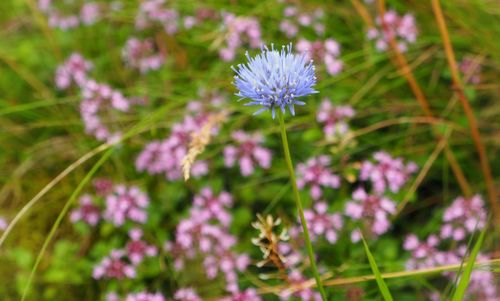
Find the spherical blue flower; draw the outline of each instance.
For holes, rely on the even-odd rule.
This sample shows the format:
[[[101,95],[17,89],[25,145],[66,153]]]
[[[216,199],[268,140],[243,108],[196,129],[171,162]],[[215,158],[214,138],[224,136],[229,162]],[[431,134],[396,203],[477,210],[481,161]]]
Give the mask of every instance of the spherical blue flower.
[[[293,116],[295,114],[294,105],[304,105],[304,102],[297,100],[297,98],[318,92],[312,88],[316,84],[315,69],[311,60],[307,60],[305,54],[296,54],[292,53],[292,46],[290,43],[287,47],[283,46],[280,52],[272,46],[270,51],[267,47],[262,48],[262,52],[252,59],[247,52],[248,64],[239,64],[237,68],[231,67],[237,74],[234,78],[235,80],[233,84],[239,89],[237,96],[242,97],[238,100],[248,98],[252,100],[244,105],[259,105],[263,107],[254,114],[258,114],[266,110],[271,110],[273,118],[275,117],[275,109],[280,108],[284,114],[287,106]]]

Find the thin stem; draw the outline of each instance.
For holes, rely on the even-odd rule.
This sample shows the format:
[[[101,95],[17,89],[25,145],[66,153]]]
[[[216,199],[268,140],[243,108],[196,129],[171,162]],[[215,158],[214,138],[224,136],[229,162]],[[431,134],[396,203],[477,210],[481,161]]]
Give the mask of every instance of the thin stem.
[[[281,135],[285,159],[289,173],[290,178],[298,212],[300,217],[307,249],[310,261],[311,267],[316,283],[321,295],[323,301],[327,301],[326,294],[323,287],[320,276],[317,269],[315,261],[314,251],[312,246],[308,229],[305,218],[302,204],[296,181],[295,172],[293,166],[288,143],[287,136],[284,119],[284,115],[281,110],[278,110],[278,116],[280,125]]]

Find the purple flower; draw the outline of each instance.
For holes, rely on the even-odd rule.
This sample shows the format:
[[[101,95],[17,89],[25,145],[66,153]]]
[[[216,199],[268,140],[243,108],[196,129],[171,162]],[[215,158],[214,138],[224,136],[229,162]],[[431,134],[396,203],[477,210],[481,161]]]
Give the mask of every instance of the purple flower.
[[[232,296],[231,296],[220,299],[219,301],[260,301],[262,300],[255,289],[251,288],[250,288],[243,291],[234,292]]]
[[[481,81],[481,66],[478,62],[473,59],[469,57],[466,57],[460,62],[459,67],[460,72],[464,75],[464,78],[468,79],[465,83],[472,84],[479,84]]]
[[[301,11],[299,14],[299,9],[295,6],[288,6],[284,8],[283,13],[284,18],[280,23],[280,30],[285,33],[286,37],[291,38],[295,37],[299,31],[299,27],[308,28],[312,28],[317,35],[321,35],[325,33],[324,18],[324,13],[322,9],[317,9],[310,12],[305,12],[301,7]]]
[[[179,301],[201,301],[201,299],[192,288],[182,288],[178,290],[177,290],[175,294],[174,295],[174,300]]]
[[[100,218],[100,208],[94,204],[91,195],[84,195],[79,198],[80,208],[76,209],[71,212],[70,217],[71,222],[75,223],[79,221],[82,221],[87,224],[91,226],[95,226],[99,222]]]
[[[218,51],[220,56],[224,61],[232,61],[234,58],[237,51],[243,44],[246,40],[251,48],[258,48],[262,45],[260,26],[257,19],[249,17],[237,17],[230,13],[223,13],[223,20],[224,22],[223,27],[227,32],[225,34],[226,46]]]
[[[322,123],[324,125],[323,130],[328,140],[332,140],[336,138],[344,136],[349,130],[347,120],[351,118],[355,115],[355,111],[349,106],[333,106],[329,99],[325,98],[322,102],[316,116],[318,122]]]
[[[332,173],[328,167],[331,161],[329,157],[325,155],[311,158],[304,164],[298,164],[297,169],[298,176],[297,177],[297,184],[300,189],[303,189],[306,185],[311,187],[310,195],[314,200],[318,200],[323,194],[322,187],[338,188],[340,185],[340,178],[336,175]]]
[[[101,8],[99,4],[94,2],[88,2],[90,3],[85,3],[82,7],[80,11],[80,18],[82,23],[86,25],[91,25],[95,23],[99,18],[101,14]]]
[[[304,105],[304,102],[296,99],[317,92],[313,88],[316,82],[315,70],[311,60],[309,62],[304,54],[296,54],[292,53],[292,46],[290,43],[287,47],[283,46],[281,51],[275,50],[273,45],[270,50],[266,47],[262,48],[262,53],[253,58],[246,54],[248,61],[247,65],[239,64],[237,68],[231,67],[236,73],[233,84],[237,87],[239,91],[236,95],[243,99],[247,98],[251,100],[245,105],[252,105],[263,106],[254,114],[257,114],[267,110],[271,110],[274,119],[276,107],[284,113],[287,106],[293,116],[295,114],[294,105]]]
[[[233,167],[238,160],[240,168],[242,176],[250,176],[254,171],[254,165],[257,165],[265,169],[270,168],[272,155],[270,150],[261,146],[263,140],[263,136],[257,133],[252,135],[246,133],[242,131],[233,132],[232,137],[238,144],[237,146],[229,145],[224,148],[224,161],[226,167]]]
[[[127,42],[125,47],[123,51],[123,58],[126,63],[133,68],[139,69],[141,73],[145,73],[151,70],[156,70],[160,68],[163,64],[165,59],[163,55],[156,50],[152,39],[147,39],[142,41],[136,38],[130,38]]]
[[[396,213],[396,206],[394,202],[383,196],[379,196],[378,194],[372,195],[367,194],[363,188],[357,188],[352,195],[352,200],[346,203],[345,210],[345,214],[354,221],[359,221],[363,223],[373,236],[378,236],[386,232],[390,228],[390,223],[388,216]],[[351,239],[354,243],[361,239],[359,231],[356,230],[351,233]]]
[[[370,180],[372,183],[375,191],[380,194],[384,193],[388,187],[393,193],[397,193],[407,182],[411,174],[415,173],[418,168],[416,164],[412,162],[405,165],[403,162],[402,158],[392,158],[387,152],[376,152],[373,157],[377,163],[373,163],[370,161],[364,161],[361,168],[360,175],[360,179],[364,181]]]
[[[85,126],[85,131],[89,134],[95,136],[98,140],[111,142],[116,140],[121,136],[119,132],[113,133],[102,121],[101,115],[106,113],[110,114],[114,110],[121,112],[127,112],[131,103],[129,99],[125,98],[121,92],[114,90],[107,85],[98,83],[92,80],[87,80],[82,88],[82,93],[83,99],[80,105],[80,114]]]
[[[395,39],[398,47],[400,51],[405,52],[407,49],[409,43],[415,43],[418,31],[417,30],[414,17],[410,14],[406,14],[403,16],[399,16],[395,11],[391,10],[386,12],[383,18],[385,27],[384,27],[379,16],[376,21],[378,28],[370,28],[368,31],[367,36],[369,40],[375,40],[376,49],[379,51],[383,51],[387,50],[390,40],[391,39]]]
[[[337,58],[340,56],[340,45],[336,41],[332,39],[328,39],[323,42],[318,40],[313,42],[304,39],[300,39],[297,43],[296,47],[298,52],[303,53],[307,56],[307,59],[313,59],[318,62],[322,62],[325,64],[327,73],[331,75],[335,75],[341,72],[343,65],[342,61]]]
[[[8,224],[5,218],[0,216],[0,231],[3,231],[7,229],[8,225]]]
[[[145,256],[151,257],[156,256],[157,252],[157,248],[153,245],[149,245],[141,239],[143,234],[142,230],[137,228],[133,228],[129,233],[130,240],[127,244],[125,248],[126,253],[131,262],[135,265],[139,264],[143,260]]]
[[[114,191],[114,192],[106,197],[106,207],[103,218],[111,222],[116,226],[120,226],[124,224],[126,220],[128,220],[139,223],[145,223],[147,219],[147,214],[146,209],[149,204],[149,200],[146,194],[143,193],[139,188],[134,186],[128,187],[124,185],[116,185]]]
[[[135,24],[136,28],[142,30],[149,28],[156,24],[162,27],[165,31],[167,33],[171,35],[176,33],[178,30],[179,16],[178,12],[174,9],[169,9],[165,7],[166,0],[147,0],[142,2],[141,2],[138,13],[136,17]]]
[[[318,236],[325,236],[328,242],[332,243],[332,244],[336,242],[338,237],[337,233],[340,231],[343,225],[343,221],[341,215],[337,213],[333,214],[327,213],[328,205],[324,202],[317,202],[314,206],[312,210],[305,210],[304,215],[309,229],[311,229],[311,240],[316,240]]]
[[[63,90],[68,89],[73,83],[80,87],[86,82],[87,78],[87,74],[93,67],[92,63],[84,59],[82,55],[78,53],[73,53],[62,65],[58,66],[56,73],[55,79],[56,85],[58,89]]]
[[[160,293],[159,293],[137,292],[139,293],[132,293],[127,295],[125,301],[166,301],[166,298]]]
[[[126,259],[125,252],[121,250],[113,250],[108,257],[105,257],[99,264],[94,267],[93,272],[93,278],[97,279],[106,278],[122,279],[125,278],[135,278],[136,274],[135,267],[127,262]]]
[[[465,239],[467,235],[473,233],[476,229],[480,230],[485,227],[487,218],[487,213],[484,207],[484,202],[480,195],[476,195],[469,199],[461,197],[457,198],[444,212],[443,219],[444,224],[442,225],[440,234],[443,239],[451,238],[455,241],[460,241]]]

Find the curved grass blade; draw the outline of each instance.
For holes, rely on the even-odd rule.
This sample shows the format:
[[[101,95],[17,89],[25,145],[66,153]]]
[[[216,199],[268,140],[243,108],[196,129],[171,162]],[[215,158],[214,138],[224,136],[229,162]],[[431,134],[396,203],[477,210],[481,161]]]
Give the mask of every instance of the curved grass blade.
[[[368,258],[369,262],[371,268],[380,291],[385,301],[393,301],[392,295],[391,294],[379,270],[375,260],[363,236],[362,235],[362,239],[365,251]]]

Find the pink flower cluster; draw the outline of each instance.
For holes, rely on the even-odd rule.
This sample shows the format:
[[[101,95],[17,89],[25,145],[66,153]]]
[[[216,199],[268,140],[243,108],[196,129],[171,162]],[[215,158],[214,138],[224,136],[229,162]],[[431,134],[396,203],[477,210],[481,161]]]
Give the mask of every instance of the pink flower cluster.
[[[340,178],[336,175],[332,173],[329,167],[331,160],[327,155],[322,155],[317,157],[311,158],[304,163],[298,164],[297,169],[298,176],[297,179],[297,184],[300,189],[303,189],[306,185],[311,187],[310,194],[314,200],[318,200],[323,194],[322,187],[336,188],[340,187]]]
[[[408,49],[408,44],[413,43],[416,41],[418,31],[415,22],[413,15],[407,14],[400,16],[394,10],[388,10],[385,14],[382,21],[379,16],[376,20],[377,28],[369,28],[367,36],[369,40],[375,40],[375,46],[378,51],[384,51],[388,49],[390,41],[390,39],[395,39],[396,42],[400,51],[404,52]]]
[[[411,162],[405,165],[402,158],[392,158],[388,153],[380,151],[380,152],[375,153],[373,157],[376,162],[375,164],[370,161],[364,161],[361,168],[360,175],[360,179],[364,181],[371,181],[374,190],[380,194],[384,193],[388,187],[391,192],[396,193],[405,185],[411,175],[417,171],[418,167],[415,163]]]
[[[390,226],[389,216],[396,213],[396,207],[395,203],[386,197],[376,194],[372,195],[368,194],[363,188],[357,188],[352,195],[352,200],[346,203],[345,214],[354,221],[362,222],[365,227],[370,233],[373,236],[380,236],[388,230]],[[361,238],[361,234],[358,229],[351,233],[351,242],[358,242]]]
[[[99,221],[101,217],[100,207],[93,203],[93,199],[90,195],[86,194],[81,196],[79,200],[80,206],[76,209],[71,212],[70,217],[71,222],[75,223],[81,221],[91,226],[95,226]]]
[[[167,139],[154,141],[147,144],[137,158],[135,164],[137,171],[147,171],[150,175],[164,173],[166,178],[171,181],[180,179],[182,176],[182,161],[188,150],[192,137],[193,133],[199,132],[208,119],[210,113],[200,112],[192,116],[190,115],[186,116],[182,122],[172,125],[172,130],[171,134]],[[208,169],[207,162],[199,160],[193,163],[191,173],[192,177],[199,177],[208,173]],[[218,130],[214,130],[212,134],[216,134]]]
[[[240,291],[235,293],[231,296],[220,299],[220,301],[260,301],[262,300],[255,289],[250,288],[243,291]]]
[[[465,239],[467,235],[472,233],[476,230],[480,230],[485,227],[487,218],[487,213],[484,207],[484,202],[478,194],[469,199],[463,197],[459,197],[444,211],[443,220],[444,224],[442,225],[440,234],[443,239],[451,238],[455,241],[460,241]]]
[[[138,292],[136,293],[130,293],[124,298],[126,299],[122,299],[115,293],[108,293],[106,297],[106,301],[122,301],[120,300],[129,301],[166,301],[167,299],[160,293]]]
[[[178,290],[177,290],[175,294],[174,295],[174,300],[179,301],[202,301],[201,299],[192,288],[182,288]]]
[[[178,12],[174,9],[165,8],[166,2],[165,0],[147,0],[142,2],[141,2],[137,16],[136,15],[135,25],[137,29],[143,30],[151,27],[155,24],[162,26],[166,33],[171,34],[169,35],[175,34],[178,30],[179,16]]]
[[[120,279],[127,278],[135,278],[136,274],[135,266],[129,263],[123,250],[112,250],[109,256],[105,257],[99,264],[94,267],[93,272],[93,278],[97,279],[108,278]]]
[[[155,49],[154,41],[151,39],[140,40],[136,38],[130,38],[127,42],[122,54],[124,60],[128,66],[138,69],[141,73],[145,73],[151,70],[156,70],[160,68],[163,64],[165,60],[165,57]]]
[[[295,297],[301,300],[306,301],[321,301],[322,299],[320,293],[316,292],[311,288],[304,288],[292,293],[286,290],[279,295],[281,300],[289,300],[290,297]],[[299,270],[294,270],[289,273],[288,278],[290,285],[299,287],[310,279],[305,278]]]
[[[328,205],[324,202],[318,202],[314,204],[314,205],[312,210],[305,210],[304,213],[307,225],[311,232],[311,240],[316,240],[320,236],[325,236],[328,242],[332,243],[332,244],[336,242],[338,238],[338,233],[341,229],[343,225],[343,221],[341,215],[337,213],[331,214],[327,213]]]
[[[319,40],[311,42],[305,39],[299,39],[296,45],[296,48],[299,53],[305,53],[308,59],[312,59],[316,62],[325,63],[327,73],[331,75],[335,75],[341,72],[343,67],[342,61],[338,58],[340,55],[340,45],[336,41],[332,39],[328,39],[324,41]]]
[[[63,90],[68,89],[73,83],[80,87],[84,85],[87,79],[87,74],[93,67],[92,63],[84,59],[82,55],[78,53],[72,53],[68,59],[61,65],[57,69],[55,78],[55,82],[58,89]]]
[[[185,219],[181,220],[177,226],[175,242],[166,244],[165,247],[173,256],[175,261],[174,265],[177,270],[184,268],[186,260],[192,260],[200,256],[202,257],[206,275],[210,279],[214,279],[220,272],[224,277],[226,281],[226,290],[233,293],[238,292],[238,272],[245,271],[249,263],[249,257],[245,254],[238,254],[230,250],[236,243],[236,238],[230,234],[228,228],[231,221],[231,215],[225,208],[232,206],[232,197],[226,192],[222,192],[219,196],[214,195],[210,188],[204,188],[199,195],[195,196],[193,206],[190,211],[190,215]]]
[[[115,110],[121,112],[128,112],[131,102],[131,101],[123,96],[123,94],[107,85],[98,83],[93,80],[87,80],[82,89],[83,100],[80,104],[80,112],[85,128],[86,133],[95,136],[98,140],[112,142],[120,138],[121,134],[118,132],[113,132],[104,124],[100,115],[105,114],[111,114]]]
[[[323,129],[324,133],[328,140],[333,140],[343,136],[349,131],[349,127],[347,121],[355,115],[355,111],[349,106],[334,106],[328,98],[324,98],[322,102],[316,116],[318,122],[324,125]]]
[[[6,219],[0,216],[0,231],[3,231],[7,229],[8,225],[7,221],[6,220]]]
[[[190,29],[202,23],[203,22],[210,20],[216,20],[220,18],[220,16],[217,11],[207,8],[197,8],[194,16],[190,15],[184,17],[183,22],[185,30],[186,29]]]
[[[226,167],[233,167],[238,160],[241,173],[244,176],[250,176],[254,171],[254,166],[257,165],[265,169],[269,168],[271,164],[272,155],[270,150],[261,146],[263,142],[263,137],[259,132],[252,135],[241,131],[232,132],[232,137],[238,145],[231,145],[224,147],[224,161]]]
[[[225,46],[219,50],[219,55],[223,61],[231,61],[235,58],[236,52],[245,42],[252,48],[257,48],[262,45],[260,24],[256,18],[248,17],[238,17],[230,13],[225,13],[223,16],[223,27],[225,31]]]
[[[109,221],[116,226],[121,226],[128,220],[139,223],[145,223],[147,220],[147,214],[146,210],[149,204],[148,196],[135,186],[128,187],[124,185],[116,185],[113,192],[106,196],[106,207],[103,216],[104,219]]]
[[[303,12],[299,13],[299,9],[294,6],[288,6],[283,10],[284,17],[280,24],[280,30],[289,38],[295,37],[299,31],[300,27],[308,28],[312,27],[316,34],[320,35],[324,34],[325,30],[324,21],[324,11],[321,9],[317,9],[312,12]]]
[[[135,228],[129,231],[130,240],[127,244],[125,248],[126,253],[132,264],[136,265],[142,262],[145,257],[153,257],[157,255],[157,249],[155,246],[147,244],[142,238],[143,234],[142,230],[138,228]]]
[[[81,24],[88,25],[93,25],[101,16],[102,12],[102,8],[97,2],[89,2],[82,5],[78,13],[74,12],[78,10],[73,1],[66,0],[53,2],[52,0],[38,0],[38,6],[41,11],[48,16],[48,23],[50,27],[66,30],[77,27]],[[66,14],[62,11],[73,11],[73,12]],[[56,8],[55,4],[61,5]]]
[[[481,81],[481,76],[480,78],[481,70],[481,65],[479,64],[471,58],[470,57],[466,57],[460,62],[459,67],[460,72],[464,75],[465,78],[468,77],[467,83],[469,84],[473,84],[475,85],[480,83]]]
[[[465,244],[465,239],[468,234],[472,234],[476,228],[479,230],[485,227],[486,213],[483,200],[477,195],[470,199],[466,199],[462,197],[457,198],[445,211],[443,217],[444,224],[441,229],[441,238],[434,234],[429,235],[426,240],[420,241],[415,234],[408,235],[403,244],[404,249],[411,252],[411,258],[407,259],[406,266],[408,270],[434,267],[441,265],[445,265],[460,264],[465,256],[467,256],[467,247]],[[494,275],[488,266],[481,269],[477,269],[472,272],[465,299],[469,300],[500,301]],[[451,251],[445,251],[441,248],[450,243],[448,238],[453,238],[453,243],[460,243],[457,248],[455,245]],[[479,262],[489,260],[489,256],[483,254],[479,254],[477,260]],[[451,280],[456,278],[456,272],[447,272],[443,274]],[[438,297],[434,300],[440,300]]]

